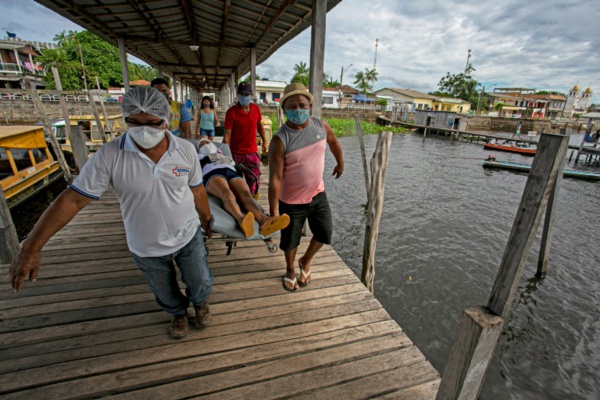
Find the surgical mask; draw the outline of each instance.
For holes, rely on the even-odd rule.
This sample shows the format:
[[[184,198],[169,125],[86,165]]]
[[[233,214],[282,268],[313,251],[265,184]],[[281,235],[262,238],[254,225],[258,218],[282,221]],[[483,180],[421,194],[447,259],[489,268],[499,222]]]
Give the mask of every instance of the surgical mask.
[[[285,109],[285,113],[287,120],[296,125],[301,125],[305,123],[310,115],[310,109]]]
[[[238,95],[238,100],[240,104],[240,105],[245,106],[249,105],[251,101],[251,95],[244,96],[242,95]]]
[[[212,143],[207,143],[200,147],[200,154],[207,155],[205,156],[212,154],[212,153],[216,153],[218,152],[218,148]]]
[[[133,140],[143,148],[146,149],[150,149],[156,147],[161,141],[164,137],[165,130],[148,126],[140,126],[136,127],[129,127],[128,132]]]

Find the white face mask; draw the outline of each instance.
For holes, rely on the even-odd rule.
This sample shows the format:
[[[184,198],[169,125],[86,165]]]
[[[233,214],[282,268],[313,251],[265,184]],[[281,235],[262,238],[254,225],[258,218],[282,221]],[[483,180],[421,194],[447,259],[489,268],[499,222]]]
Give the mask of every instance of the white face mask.
[[[200,148],[200,154],[206,155],[213,154],[218,152],[218,148],[212,143],[208,143],[203,145]]]
[[[164,137],[165,130],[153,127],[147,126],[141,126],[137,127],[129,127],[128,132],[134,141],[144,149],[150,149],[156,147],[161,141]]]

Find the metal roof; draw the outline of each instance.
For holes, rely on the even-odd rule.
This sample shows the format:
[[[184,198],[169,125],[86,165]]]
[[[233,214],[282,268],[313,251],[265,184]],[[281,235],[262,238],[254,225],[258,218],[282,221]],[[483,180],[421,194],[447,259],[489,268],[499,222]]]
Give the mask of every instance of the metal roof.
[[[264,61],[283,45],[311,25],[312,0],[101,0],[34,0],[115,45],[123,38],[127,52],[170,75],[175,74],[177,78],[201,90],[217,90],[225,84],[233,72],[237,70],[239,77],[250,71],[250,59],[251,47],[256,49],[257,65]],[[327,12],[335,7],[342,0],[327,0]],[[199,46],[198,50],[192,50],[189,46]]]

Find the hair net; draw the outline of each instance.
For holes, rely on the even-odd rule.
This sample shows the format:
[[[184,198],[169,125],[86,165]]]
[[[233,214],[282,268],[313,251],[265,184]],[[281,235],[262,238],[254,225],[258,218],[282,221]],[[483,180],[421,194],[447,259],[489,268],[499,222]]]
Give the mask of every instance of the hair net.
[[[170,113],[170,104],[161,92],[151,87],[135,87],[130,90],[123,96],[121,104],[122,112],[125,118],[132,114],[145,113],[153,115],[166,121],[169,121]]]

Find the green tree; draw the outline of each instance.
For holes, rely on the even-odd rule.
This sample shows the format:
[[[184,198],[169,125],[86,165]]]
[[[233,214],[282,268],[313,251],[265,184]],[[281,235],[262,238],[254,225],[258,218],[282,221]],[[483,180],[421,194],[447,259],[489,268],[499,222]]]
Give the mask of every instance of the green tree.
[[[368,68],[365,68],[365,71],[360,71],[355,75],[355,79],[354,84],[356,84],[358,88],[362,90],[366,97],[368,91],[372,90],[371,82],[376,82],[377,80],[378,72],[374,69],[369,70]]]
[[[464,73],[456,74],[451,74],[448,72],[438,83],[440,93],[441,92],[451,94],[451,97],[460,99],[471,102],[472,108],[476,108],[478,99],[478,94],[476,89],[478,82],[470,77],[465,75]]]
[[[340,85],[340,83],[331,76],[325,73],[324,72],[323,82],[323,86],[326,87],[335,87]]]
[[[81,62],[82,57],[89,88],[96,88],[95,77],[98,76],[101,88],[124,86],[118,49],[92,33],[84,30],[79,32],[71,31],[64,31],[55,36],[54,40],[58,47],[54,49],[44,49],[36,60],[47,66],[55,66],[59,71],[62,85],[64,90],[84,89],[83,74]],[[159,74],[153,68],[132,63],[128,63],[131,80],[144,79],[150,81]],[[49,88],[55,88],[52,74],[46,74],[45,81]]]
[[[295,73],[291,80],[291,83],[301,83],[306,86],[309,86],[309,82],[310,70],[307,65],[306,63],[301,61],[300,63],[295,65],[294,68]]]

